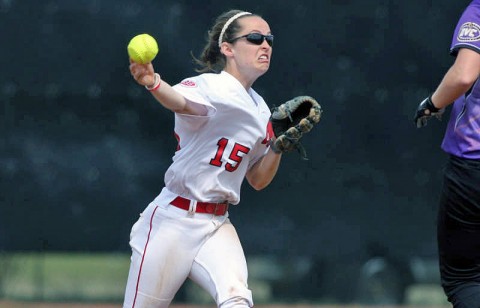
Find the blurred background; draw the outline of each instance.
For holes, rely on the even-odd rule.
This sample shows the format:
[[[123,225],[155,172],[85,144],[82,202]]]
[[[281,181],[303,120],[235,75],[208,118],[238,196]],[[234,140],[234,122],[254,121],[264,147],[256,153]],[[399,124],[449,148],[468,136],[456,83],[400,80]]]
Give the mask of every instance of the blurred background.
[[[190,54],[199,55],[215,17],[227,9],[237,8],[261,14],[269,23],[275,38],[271,70],[253,85],[272,108],[297,95],[310,95],[318,99],[324,110],[322,122],[302,141],[310,160],[303,162],[297,152],[284,155],[281,168],[272,184],[260,193],[244,185],[241,203],[230,210],[230,216],[240,236],[250,265],[250,284],[257,302],[311,302],[381,304],[445,304],[437,271],[435,222],[442,167],[446,157],[440,147],[449,112],[443,122],[431,121],[427,127],[418,131],[411,120],[417,105],[435,88],[454,59],[448,53],[456,21],[469,1],[406,1],[378,0],[282,1],[89,0],[0,0],[0,32],[2,39],[0,51],[0,299],[104,301],[121,302],[128,269],[130,229],[140,213],[163,187],[163,176],[174,154],[173,115],[155,102],[148,92],[133,81],[128,70],[127,42],[136,34],[149,33],[157,39],[160,51],[153,65],[171,85],[195,74]],[[206,295],[187,282],[177,296],[177,302],[210,302]]]

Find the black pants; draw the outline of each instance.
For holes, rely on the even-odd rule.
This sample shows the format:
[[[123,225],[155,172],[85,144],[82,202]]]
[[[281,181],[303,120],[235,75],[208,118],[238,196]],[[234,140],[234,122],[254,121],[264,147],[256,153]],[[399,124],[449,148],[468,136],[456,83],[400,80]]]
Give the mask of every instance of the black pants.
[[[480,308],[480,161],[463,159],[451,156],[445,168],[442,191],[438,214],[437,236],[439,255],[439,262],[442,285],[448,298],[456,308]]]

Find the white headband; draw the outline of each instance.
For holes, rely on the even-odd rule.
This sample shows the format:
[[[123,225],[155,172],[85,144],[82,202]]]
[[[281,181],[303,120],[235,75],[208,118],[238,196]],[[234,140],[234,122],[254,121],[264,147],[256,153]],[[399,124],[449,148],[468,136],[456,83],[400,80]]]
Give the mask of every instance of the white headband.
[[[240,12],[229,18],[222,28],[220,35],[218,39],[218,45],[220,48],[222,41],[223,37],[230,24],[235,20],[240,17],[244,15],[249,15],[253,13],[247,12]]]

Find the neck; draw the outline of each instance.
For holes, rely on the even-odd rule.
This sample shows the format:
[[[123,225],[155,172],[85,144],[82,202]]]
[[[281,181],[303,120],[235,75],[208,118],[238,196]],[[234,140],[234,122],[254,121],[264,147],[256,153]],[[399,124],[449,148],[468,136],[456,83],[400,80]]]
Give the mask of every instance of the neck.
[[[248,74],[244,73],[237,69],[233,69],[232,67],[226,67],[225,66],[224,71],[228,73],[234,77],[241,83],[243,87],[247,90],[252,87],[253,83],[255,82],[258,77],[259,76],[249,76]]]

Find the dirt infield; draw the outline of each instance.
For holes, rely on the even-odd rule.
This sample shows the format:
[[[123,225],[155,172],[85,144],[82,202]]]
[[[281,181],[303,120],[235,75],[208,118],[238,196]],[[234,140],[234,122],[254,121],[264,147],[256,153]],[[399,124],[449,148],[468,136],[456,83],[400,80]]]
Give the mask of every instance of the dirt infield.
[[[90,303],[86,304],[72,303],[45,303],[23,302],[0,301],[0,308],[75,308],[120,308],[122,304],[100,304]],[[258,305],[254,308],[341,308],[365,308],[371,306],[353,305],[316,305],[294,304],[287,305],[279,304],[271,304],[269,305]],[[376,305],[370,307],[381,308],[379,307],[386,308],[450,308],[450,306],[386,306]],[[172,305],[171,308],[215,308],[214,306],[196,305],[180,305]]]

